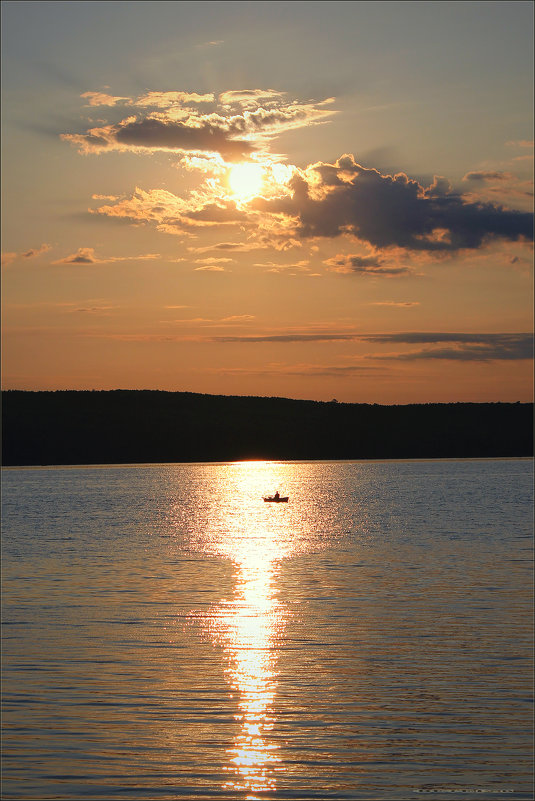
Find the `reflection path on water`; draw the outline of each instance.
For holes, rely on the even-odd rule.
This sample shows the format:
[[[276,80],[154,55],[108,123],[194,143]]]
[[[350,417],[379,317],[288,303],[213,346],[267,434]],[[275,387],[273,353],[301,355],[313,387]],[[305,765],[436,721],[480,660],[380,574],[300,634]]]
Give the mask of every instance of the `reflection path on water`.
[[[208,509],[204,509],[202,526],[196,527],[191,545],[207,553],[231,559],[236,567],[234,596],[203,613],[192,613],[192,618],[198,620],[214,644],[222,647],[225,653],[229,686],[238,696],[238,720],[240,728],[228,753],[229,764],[224,768],[229,777],[222,789],[254,793],[249,799],[257,798],[256,793],[276,789],[277,745],[269,736],[275,722],[273,706],[277,683],[278,648],[289,611],[277,598],[280,560],[304,550],[310,542],[310,535],[294,504],[265,504],[261,498],[267,491],[276,489],[279,481],[288,481],[288,469],[273,463],[245,462],[229,466]],[[228,497],[236,499],[237,506],[230,502]],[[279,489],[289,490],[287,484]]]
[[[228,661],[229,684],[239,695],[239,715],[240,729],[229,755],[232,764],[238,776],[224,784],[225,788],[255,791],[275,789],[275,782],[272,772],[277,759],[275,743],[269,743],[269,734],[274,722],[271,711],[276,688],[276,639],[280,635],[283,624],[283,613],[274,596],[273,575],[269,562],[266,566],[240,564],[235,598],[227,603],[223,603],[209,612],[209,625],[213,639],[225,649]]]

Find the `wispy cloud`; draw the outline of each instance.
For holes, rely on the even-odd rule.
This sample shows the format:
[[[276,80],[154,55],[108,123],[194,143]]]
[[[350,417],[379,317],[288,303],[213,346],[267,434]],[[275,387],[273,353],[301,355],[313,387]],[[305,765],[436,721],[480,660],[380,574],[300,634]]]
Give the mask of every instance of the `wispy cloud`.
[[[114,96],[107,93],[96,91],[89,91],[81,94],[81,98],[87,101],[87,105],[93,107],[106,106],[111,107],[129,101],[129,98],[122,96]]]
[[[119,256],[102,258],[96,255],[94,248],[88,247],[80,247],[76,252],[53,262],[53,264],[65,264],[82,265],[103,264],[126,261],[143,260],[153,260],[161,258],[160,254],[146,254],[131,256]]]
[[[7,266],[14,262],[18,258],[20,254],[16,252],[3,252],[1,258],[1,262],[2,266]]]
[[[107,316],[110,312],[120,307],[117,306],[109,305],[95,305],[93,306],[83,306],[71,309],[71,313],[85,313],[90,314]]]
[[[201,317],[176,319],[172,321],[162,321],[160,322],[167,323],[171,322],[175,324],[189,324],[208,323],[216,326],[239,325],[251,322],[255,319],[255,316],[250,314],[240,314],[219,318],[207,318]],[[169,309],[173,307],[165,307]]]
[[[143,108],[143,107],[162,108],[168,109],[177,106],[187,106],[190,102],[195,104],[213,102],[214,98],[213,93],[208,93],[202,94],[180,91],[150,91],[136,98],[132,98],[124,96],[115,96],[105,93],[97,91],[87,91],[80,96],[87,101],[87,105],[94,107],[124,105]]]
[[[219,95],[219,102],[224,106],[237,105],[243,107],[257,107],[262,103],[265,105],[267,101],[276,102],[280,103],[287,93],[271,89],[243,89],[241,90],[232,90],[224,92]]]
[[[209,264],[223,264],[234,263],[235,261],[234,259],[225,257],[215,258],[216,257],[212,258],[195,259],[193,263],[202,265]]]
[[[266,272],[276,273],[291,272],[298,271],[296,272],[310,273],[310,260],[302,260],[292,263],[283,263],[270,261],[270,262],[253,263],[255,267],[264,268]]]
[[[511,172],[496,170],[476,170],[467,173],[462,180],[471,184],[471,191],[463,195],[465,202],[474,203],[489,203],[495,206],[497,202],[506,203],[516,202],[516,204],[525,207],[528,213],[532,211],[533,191],[533,181],[521,179]]]
[[[224,44],[224,40],[211,40],[197,45],[197,47],[201,48],[202,47],[215,47]]]
[[[200,247],[192,246],[187,249],[191,252],[199,254],[214,251],[247,252],[254,250],[263,249],[267,248],[269,246],[264,242],[255,241],[251,242],[219,242],[212,245],[204,246]]]
[[[43,243],[39,248],[31,248],[25,251],[19,252],[8,252],[2,253],[1,262],[2,266],[6,266],[20,259],[31,259],[39,256],[51,250],[51,244]]]
[[[528,148],[533,150],[535,144],[533,140],[511,140],[506,142],[506,145],[511,147]]]
[[[215,342],[237,343],[295,343],[355,341],[363,338],[361,334],[337,332],[313,333],[298,333],[291,332],[282,334],[282,333],[235,336],[215,336],[210,339]]]
[[[419,302],[411,301],[380,301],[376,302],[373,302],[367,305],[383,307],[402,308],[408,308],[418,306],[421,304]]]
[[[340,365],[329,365],[306,363],[293,364],[277,363],[271,363],[264,365],[261,369],[252,367],[224,367],[212,368],[204,371],[222,375],[249,376],[267,376],[265,375],[296,377],[315,377],[350,378],[356,375],[361,376],[371,374],[377,377],[382,374],[376,365],[366,364]]]

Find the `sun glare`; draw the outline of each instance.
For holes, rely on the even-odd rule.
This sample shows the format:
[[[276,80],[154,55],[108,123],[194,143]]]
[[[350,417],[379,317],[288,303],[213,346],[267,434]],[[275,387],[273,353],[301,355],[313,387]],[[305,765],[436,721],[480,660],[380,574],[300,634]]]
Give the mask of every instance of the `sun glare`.
[[[229,179],[230,188],[235,196],[242,200],[246,200],[252,197],[258,193],[262,184],[264,175],[264,170],[262,166],[252,163],[244,163],[235,165],[231,169]]]

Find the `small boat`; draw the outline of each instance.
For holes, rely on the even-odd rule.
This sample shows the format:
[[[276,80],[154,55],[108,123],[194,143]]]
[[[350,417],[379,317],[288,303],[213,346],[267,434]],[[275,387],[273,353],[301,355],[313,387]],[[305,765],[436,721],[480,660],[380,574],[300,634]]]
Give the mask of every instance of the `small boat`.
[[[289,499],[289,495],[284,497],[279,495],[278,491],[275,495],[271,496],[264,497],[263,501],[267,502],[280,503],[280,502],[287,503]]]

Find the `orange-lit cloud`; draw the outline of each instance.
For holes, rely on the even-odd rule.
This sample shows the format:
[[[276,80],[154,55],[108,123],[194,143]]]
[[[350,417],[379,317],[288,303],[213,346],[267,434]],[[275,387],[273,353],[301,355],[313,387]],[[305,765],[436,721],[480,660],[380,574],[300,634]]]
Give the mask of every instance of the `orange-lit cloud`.
[[[246,212],[238,208],[234,200],[216,195],[217,201],[210,200],[214,193],[193,193],[187,198],[182,198],[166,190],[152,190],[146,191],[137,187],[131,196],[118,199],[112,204],[105,204],[91,211],[91,213],[112,218],[129,220],[134,223],[149,223],[156,224],[158,230],[165,233],[187,233],[188,229],[226,225],[248,224],[250,217]]]
[[[81,94],[81,97],[87,101],[87,105],[92,107],[105,106],[114,106],[120,103],[128,102],[129,98],[121,96],[113,96],[106,93],[94,91],[89,91]]]
[[[214,101],[214,97],[213,93],[208,93],[200,94],[195,92],[173,91],[150,91],[134,100],[131,101],[131,105],[142,107],[148,107],[169,108],[175,105],[185,105],[190,103],[201,104],[209,103]]]
[[[135,99],[114,96],[97,92],[86,92],[82,96],[92,106],[100,105],[113,106],[121,104],[139,109],[159,109],[140,116],[130,116],[117,123],[88,128],[85,134],[62,134],[61,138],[76,146],[82,154],[96,154],[112,150],[142,152],[161,150],[185,154],[193,152],[217,153],[228,161],[238,161],[248,158],[264,139],[285,131],[323,122],[335,112],[321,107],[322,103],[283,102],[283,92],[255,89],[224,92],[220,95],[219,102],[215,102],[213,95],[176,91],[151,91]],[[202,114],[187,105],[191,104],[213,103],[213,112]],[[232,114],[228,110],[235,105],[243,107],[242,113]]]
[[[116,306],[109,305],[107,306],[88,306],[76,308],[71,310],[71,313],[83,313],[108,316],[109,312],[118,308],[120,308]]]
[[[169,108],[175,105],[184,105],[190,103],[205,103],[214,101],[214,96],[212,93],[202,94],[179,91],[150,91],[136,98],[131,98],[123,96],[114,96],[106,93],[95,91],[89,91],[82,94],[81,97],[87,100],[89,106],[105,106],[126,105],[140,107]]]
[[[262,103],[265,105],[270,101],[275,101],[280,102],[287,93],[270,89],[246,89],[244,90],[232,90],[224,92],[219,95],[219,101],[223,106],[234,105],[238,105],[248,107],[252,106],[256,107]]]
[[[161,259],[160,254],[146,254],[131,256],[108,257],[104,258],[97,256],[94,248],[88,247],[80,247],[76,252],[54,262],[52,264],[67,264],[80,265],[103,264],[125,261],[142,260],[150,260]]]
[[[311,268],[310,267],[310,260],[302,260],[288,264],[270,261],[271,262],[256,263],[252,266],[263,268],[268,272],[279,273],[288,271],[309,272]]]
[[[19,259],[31,259],[39,256],[51,250],[51,245],[44,243],[38,248],[33,248],[20,252],[8,252],[2,253],[1,262],[2,266],[6,266]]]
[[[254,250],[267,248],[269,246],[263,242],[254,241],[250,242],[221,242],[206,246],[198,247],[188,247],[189,251],[197,254],[206,253],[213,251],[246,252]]]
[[[224,264],[233,263],[235,260],[231,258],[223,257],[218,258],[213,258],[195,259],[194,262],[196,264],[206,265],[207,264]]]

